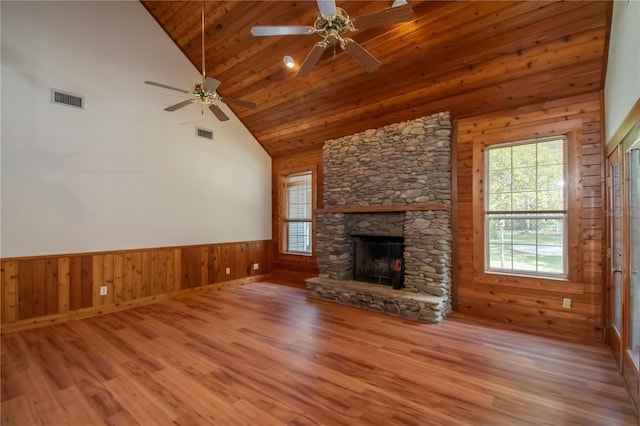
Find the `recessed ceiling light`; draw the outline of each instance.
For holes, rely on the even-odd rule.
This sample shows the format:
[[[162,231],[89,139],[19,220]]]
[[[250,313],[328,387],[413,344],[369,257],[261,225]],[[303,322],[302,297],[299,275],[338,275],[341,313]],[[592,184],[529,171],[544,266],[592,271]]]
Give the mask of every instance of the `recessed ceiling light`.
[[[295,62],[293,58],[291,56],[287,55],[283,57],[283,62],[287,68],[292,68],[295,66]]]

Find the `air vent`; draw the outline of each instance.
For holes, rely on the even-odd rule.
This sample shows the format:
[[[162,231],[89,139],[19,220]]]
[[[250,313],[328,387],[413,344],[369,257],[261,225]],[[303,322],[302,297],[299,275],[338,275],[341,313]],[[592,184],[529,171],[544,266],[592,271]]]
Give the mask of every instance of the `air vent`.
[[[65,105],[81,109],[84,109],[84,97],[66,92],[55,89],[52,89],[52,101],[53,103]]]
[[[204,138],[211,140],[213,140],[213,131],[208,129],[203,128],[196,126],[196,136]]]

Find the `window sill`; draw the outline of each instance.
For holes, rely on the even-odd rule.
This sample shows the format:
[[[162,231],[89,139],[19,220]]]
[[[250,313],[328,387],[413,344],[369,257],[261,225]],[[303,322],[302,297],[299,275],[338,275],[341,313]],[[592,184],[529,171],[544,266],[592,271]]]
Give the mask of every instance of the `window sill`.
[[[520,271],[516,271],[512,272],[495,270],[485,270],[482,274],[489,276],[519,278],[530,280],[540,280],[563,281],[568,281],[568,277],[559,275],[544,275],[528,274],[524,272]]]
[[[313,253],[299,252],[292,252],[284,251],[286,252],[281,252],[281,254],[286,255],[296,256],[311,257],[313,256]]]

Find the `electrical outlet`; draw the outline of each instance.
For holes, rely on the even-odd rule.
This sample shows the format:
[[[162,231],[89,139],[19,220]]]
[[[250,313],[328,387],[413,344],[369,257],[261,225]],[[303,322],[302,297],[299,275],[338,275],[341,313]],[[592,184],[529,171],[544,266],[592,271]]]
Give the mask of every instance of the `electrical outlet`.
[[[103,296],[108,294],[108,287],[106,286],[101,286],[100,289],[100,295]]]
[[[571,299],[569,298],[563,298],[562,303],[562,307],[565,308],[571,308]]]
[[[257,263],[253,263],[253,268],[254,270],[258,270],[259,268],[259,264]]]
[[[226,273],[228,276],[231,272],[231,271],[230,267],[227,267],[226,269]]]

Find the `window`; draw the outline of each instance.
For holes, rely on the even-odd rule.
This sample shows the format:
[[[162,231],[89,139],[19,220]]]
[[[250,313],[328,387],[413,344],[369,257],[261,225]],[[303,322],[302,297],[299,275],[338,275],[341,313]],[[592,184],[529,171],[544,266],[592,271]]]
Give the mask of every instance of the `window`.
[[[490,272],[563,278],[567,276],[567,236],[566,137],[556,137],[491,146],[486,149],[485,170],[485,269]]]
[[[285,251],[289,253],[300,254],[312,254],[312,208],[313,204],[312,195],[312,172],[303,173],[286,176],[284,184],[285,188],[285,196],[284,233],[284,240],[286,243]]]
[[[627,348],[629,352],[630,357],[634,363],[636,368],[640,368],[640,148],[636,148],[629,152],[630,176],[630,197],[629,195],[630,206],[629,211],[630,247],[630,286],[629,309],[629,340]]]

